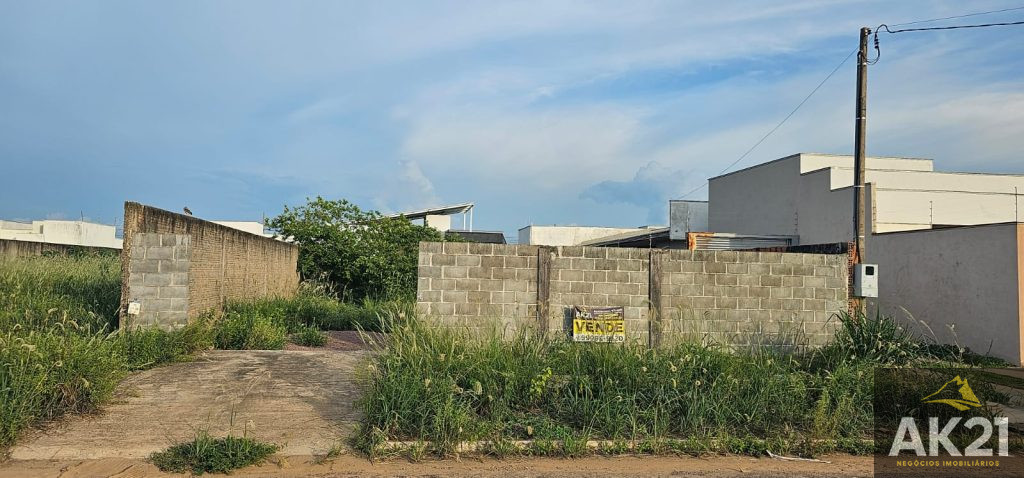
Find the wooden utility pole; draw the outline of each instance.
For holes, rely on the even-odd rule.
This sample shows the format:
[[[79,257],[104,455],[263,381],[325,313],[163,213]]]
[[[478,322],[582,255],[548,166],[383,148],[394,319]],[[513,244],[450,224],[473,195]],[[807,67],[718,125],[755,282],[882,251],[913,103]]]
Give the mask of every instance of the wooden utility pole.
[[[857,61],[856,114],[854,154],[854,214],[855,256],[858,263],[863,262],[866,256],[865,245],[865,203],[866,133],[866,107],[868,39],[871,33],[871,28],[863,27],[860,31],[860,43]]]

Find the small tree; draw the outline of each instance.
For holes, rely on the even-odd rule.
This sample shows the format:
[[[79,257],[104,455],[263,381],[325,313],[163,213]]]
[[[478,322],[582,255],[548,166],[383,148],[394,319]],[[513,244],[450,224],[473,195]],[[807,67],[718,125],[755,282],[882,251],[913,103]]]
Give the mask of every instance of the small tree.
[[[346,298],[380,298],[411,299],[415,296],[417,271],[418,244],[422,241],[444,241],[443,234],[431,228],[413,224],[404,217],[388,218],[375,211],[365,211],[345,200],[326,200],[318,196],[302,206],[294,208],[285,207],[283,213],[267,222],[268,227],[280,237],[292,239],[300,248],[299,269],[304,278],[319,278],[327,280]]]

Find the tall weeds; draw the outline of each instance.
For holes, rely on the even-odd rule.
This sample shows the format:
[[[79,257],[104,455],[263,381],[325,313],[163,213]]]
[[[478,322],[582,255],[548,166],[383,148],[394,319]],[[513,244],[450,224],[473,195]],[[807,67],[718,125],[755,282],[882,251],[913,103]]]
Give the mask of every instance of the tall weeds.
[[[431,327],[409,317],[392,317],[392,334],[369,370],[369,390],[363,402],[364,417],[363,444],[369,451],[383,440],[428,440],[439,454],[454,452],[460,442],[481,440],[496,443],[521,439],[579,441],[589,439],[653,443],[670,437],[698,440],[710,447],[731,446],[729,438],[772,440],[790,448],[822,440],[855,441],[867,435],[871,422],[871,360],[847,361],[827,369],[809,367],[810,357],[767,348],[736,352],[706,344],[688,343],[654,349],[638,343],[616,344],[573,343],[558,337],[536,335],[527,331],[506,338],[495,332],[472,336],[457,330]]]
[[[89,411],[109,398],[118,382],[128,371],[148,368],[164,362],[183,360],[195,351],[210,346],[209,324],[197,322],[177,331],[145,330],[125,331],[117,330],[117,313],[120,296],[120,268],[117,256],[84,255],[0,259],[0,448],[9,446],[26,426],[71,412]]]

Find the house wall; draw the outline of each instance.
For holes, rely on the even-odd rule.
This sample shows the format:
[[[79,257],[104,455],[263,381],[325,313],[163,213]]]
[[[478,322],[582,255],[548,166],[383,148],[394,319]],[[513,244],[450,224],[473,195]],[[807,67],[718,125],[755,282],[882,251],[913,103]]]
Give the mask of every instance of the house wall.
[[[417,311],[442,325],[478,329],[499,322],[506,331],[528,326],[552,332],[565,332],[571,306],[623,306],[628,336],[653,345],[684,335],[730,343],[772,343],[799,338],[817,346],[831,337],[835,322],[828,320],[832,313],[847,309],[847,256],[769,252],[702,251],[599,247],[550,247],[452,243],[420,243]]]
[[[139,234],[165,234],[189,236],[188,298],[187,316],[191,318],[221,307],[228,301],[278,296],[286,297],[294,294],[298,286],[297,260],[299,251],[296,245],[256,235],[189,216],[174,213],[128,201],[125,208],[124,248],[122,252],[122,313],[126,312],[128,303],[139,298],[133,286],[131,263],[138,259],[134,235]],[[164,273],[162,269],[151,273]]]
[[[709,180],[709,232],[795,236],[799,234],[797,226],[797,203],[800,190],[800,164],[799,155],[792,156]]]
[[[1011,223],[929,230],[874,234],[868,236],[866,262],[878,264],[879,282],[879,299],[868,301],[872,308],[902,319],[917,332],[943,343],[963,345],[978,353],[993,355],[1023,366],[1022,359],[1021,258],[1023,253],[1020,225]]]

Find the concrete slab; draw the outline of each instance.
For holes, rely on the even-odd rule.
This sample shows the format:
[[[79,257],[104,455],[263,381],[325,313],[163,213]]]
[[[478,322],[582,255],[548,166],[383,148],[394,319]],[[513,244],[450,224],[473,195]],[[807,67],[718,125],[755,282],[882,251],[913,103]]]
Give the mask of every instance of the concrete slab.
[[[143,458],[174,443],[191,440],[197,431],[208,430],[211,435],[221,436],[230,432],[236,436],[246,435],[283,446],[282,455],[321,455],[351,434],[360,417],[354,403],[359,397],[358,371],[365,368],[367,351],[288,351],[208,351],[192,362],[165,366],[131,375],[119,386],[114,400],[97,414],[70,417],[47,428],[29,433],[11,451],[12,460],[50,460],[116,458]]]

